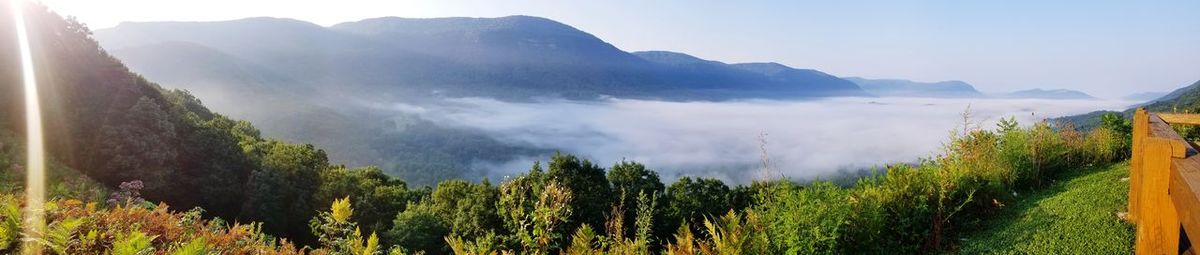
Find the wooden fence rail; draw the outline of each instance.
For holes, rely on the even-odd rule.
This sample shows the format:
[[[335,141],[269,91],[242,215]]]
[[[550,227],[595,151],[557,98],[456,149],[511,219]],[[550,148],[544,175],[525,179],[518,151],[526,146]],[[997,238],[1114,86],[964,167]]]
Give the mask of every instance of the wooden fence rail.
[[[1194,247],[1200,247],[1200,159],[1194,146],[1172,129],[1171,124],[1184,125],[1200,125],[1200,114],[1149,113],[1144,109],[1137,109],[1133,119],[1133,141],[1131,162],[1128,219],[1136,224],[1136,234],[1135,249],[1136,254],[1191,254]],[[1192,233],[1194,238],[1188,238],[1187,233]]]

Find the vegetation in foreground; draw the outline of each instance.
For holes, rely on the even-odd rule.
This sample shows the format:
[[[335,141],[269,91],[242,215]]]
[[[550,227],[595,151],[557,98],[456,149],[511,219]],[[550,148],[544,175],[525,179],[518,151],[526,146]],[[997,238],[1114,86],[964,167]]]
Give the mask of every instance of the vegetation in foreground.
[[[954,135],[942,154],[915,164],[892,165],[881,173],[863,178],[848,188],[824,181],[805,183],[777,180],[730,188],[718,180],[684,178],[665,188],[654,172],[635,162],[620,162],[608,170],[570,155],[557,155],[544,167],[536,162],[529,172],[508,179],[498,185],[447,180],[392,214],[391,227],[362,231],[371,224],[369,214],[380,214],[379,205],[359,201],[380,200],[364,194],[361,182],[340,183],[339,187],[320,186],[316,194],[344,196],[305,224],[317,242],[301,244],[264,232],[263,223],[240,224],[202,217],[202,208],[173,213],[165,204],[139,203],[141,184],[128,183],[112,194],[107,206],[65,198],[48,204],[50,227],[44,237],[31,239],[61,254],[132,251],[135,255],[150,251],[183,254],[232,253],[322,254],[443,253],[470,254],[587,254],[604,253],[627,254],[822,254],[954,251],[965,229],[989,225],[991,216],[1005,217],[1003,205],[1029,203],[1016,194],[1043,187],[1059,188],[1054,177],[1075,175],[1122,159],[1126,151],[1121,121],[1085,134],[1041,122],[1025,128],[1008,119],[993,131],[968,126]],[[7,196],[2,239],[6,250],[20,249],[19,200]],[[336,180],[351,180],[364,171],[335,168],[321,171],[326,174],[341,173]],[[978,251],[974,243],[965,243],[964,252]],[[1116,233],[1112,238],[1123,239],[1130,233]],[[615,198],[606,194],[626,194]]]
[[[961,254],[1126,254],[1132,252],[1134,238],[1133,225],[1121,221],[1116,214],[1127,209],[1129,164],[1124,164],[1088,168],[1062,178],[1063,180],[1048,187],[1023,196],[994,218],[984,221],[982,228],[965,235],[961,248]]]

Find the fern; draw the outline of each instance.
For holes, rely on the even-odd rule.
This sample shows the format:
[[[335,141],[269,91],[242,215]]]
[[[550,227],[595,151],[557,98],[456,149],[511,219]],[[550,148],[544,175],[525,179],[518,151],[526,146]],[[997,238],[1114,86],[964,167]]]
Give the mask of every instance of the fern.
[[[201,255],[208,254],[208,250],[209,248],[206,240],[202,237],[196,238],[170,251],[170,255]]]
[[[19,238],[21,223],[21,215],[19,202],[12,195],[5,195],[0,198],[0,250],[9,250]]]
[[[380,251],[378,247],[379,240],[377,235],[373,232],[368,239],[360,254],[363,255],[375,255]]]
[[[139,231],[134,231],[129,234],[123,236],[113,243],[113,247],[111,253],[113,255],[138,255],[153,254],[154,249],[151,245],[151,241],[157,237],[147,236],[146,234]]]
[[[73,237],[77,229],[85,223],[85,218],[69,218],[64,220],[52,223],[47,228],[43,238],[36,241],[54,251],[58,254],[68,254],[66,251],[69,246],[73,241]]]
[[[584,224],[576,230],[572,237],[570,245],[564,254],[575,255],[591,254],[600,253],[593,247],[593,243],[597,236],[590,226]]]

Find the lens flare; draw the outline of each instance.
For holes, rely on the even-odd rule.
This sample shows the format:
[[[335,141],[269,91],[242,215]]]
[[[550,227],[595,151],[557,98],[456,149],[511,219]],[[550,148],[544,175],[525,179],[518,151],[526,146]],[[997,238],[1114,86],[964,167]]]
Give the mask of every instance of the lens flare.
[[[10,0],[21,59],[25,106],[26,112],[27,153],[26,172],[26,198],[24,228],[25,243],[23,248],[24,254],[41,254],[42,248],[36,241],[28,241],[40,239],[44,226],[45,172],[44,143],[42,131],[42,118],[31,49],[23,11],[22,0]]]

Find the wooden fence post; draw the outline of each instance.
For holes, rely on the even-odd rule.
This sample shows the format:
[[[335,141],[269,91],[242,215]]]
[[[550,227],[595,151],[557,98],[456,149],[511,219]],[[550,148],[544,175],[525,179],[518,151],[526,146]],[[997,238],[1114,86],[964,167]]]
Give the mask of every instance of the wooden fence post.
[[[1149,133],[1148,125],[1149,119],[1145,108],[1138,108],[1135,113],[1132,122],[1132,139],[1129,181],[1129,187],[1127,217],[1130,221],[1136,224],[1138,223],[1139,210],[1139,194],[1141,186],[1142,172],[1143,145],[1142,142]]]
[[[1139,170],[1140,180],[1137,207],[1138,205],[1135,249],[1137,254],[1178,254],[1180,231],[1179,219],[1169,192],[1169,184],[1172,171],[1176,171],[1173,160],[1185,157],[1186,147],[1182,142],[1166,138],[1152,137],[1145,137],[1141,140],[1142,154],[1141,166]]]

